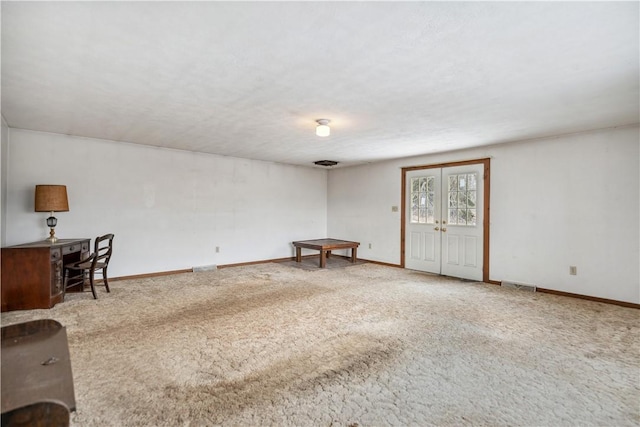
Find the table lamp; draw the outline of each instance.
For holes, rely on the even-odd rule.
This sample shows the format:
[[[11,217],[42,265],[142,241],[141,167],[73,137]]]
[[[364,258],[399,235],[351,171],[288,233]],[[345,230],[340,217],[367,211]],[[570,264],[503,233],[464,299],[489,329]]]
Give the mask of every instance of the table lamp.
[[[47,226],[50,227],[50,236],[47,240],[53,243],[57,241],[54,229],[57,224],[57,220],[54,216],[54,212],[65,212],[69,211],[68,201],[66,187],[65,185],[36,185],[35,190],[35,212],[50,212],[50,216],[46,220]]]

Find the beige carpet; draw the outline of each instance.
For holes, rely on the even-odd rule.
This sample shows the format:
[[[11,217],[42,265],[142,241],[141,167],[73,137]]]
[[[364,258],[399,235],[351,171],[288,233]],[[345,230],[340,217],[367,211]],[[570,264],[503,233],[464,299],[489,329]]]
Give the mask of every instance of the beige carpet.
[[[313,271],[280,264],[265,264],[149,279],[113,282],[111,295],[101,289],[96,302],[89,293],[69,295],[67,301],[49,310],[2,313],[2,325],[46,317],[54,318],[67,327],[78,411],[71,417],[74,426],[208,426],[212,425],[379,426],[431,425],[452,426],[640,426],[640,330],[638,310],[558,296],[503,289],[498,286],[466,282],[370,264]]]

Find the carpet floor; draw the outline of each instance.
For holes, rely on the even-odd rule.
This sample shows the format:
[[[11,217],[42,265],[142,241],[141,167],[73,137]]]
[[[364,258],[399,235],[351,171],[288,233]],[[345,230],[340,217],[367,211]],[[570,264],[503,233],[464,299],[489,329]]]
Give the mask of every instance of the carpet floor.
[[[347,268],[312,270],[271,263],[154,278],[112,282],[112,293],[99,289],[99,300],[93,300],[90,293],[67,294],[67,300],[51,309],[2,313],[2,325],[50,317],[67,327],[78,411],[71,416],[73,426],[208,426],[212,425],[377,426],[640,426],[640,310],[564,297],[514,290],[371,264],[352,265]]]

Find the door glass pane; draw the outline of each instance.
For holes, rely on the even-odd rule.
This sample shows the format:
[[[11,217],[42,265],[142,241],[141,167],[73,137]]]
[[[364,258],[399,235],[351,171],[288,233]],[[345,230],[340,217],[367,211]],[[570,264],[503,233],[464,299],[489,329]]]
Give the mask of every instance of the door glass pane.
[[[470,190],[467,195],[467,207],[471,208],[475,208],[476,206],[476,191],[472,191]]]
[[[448,177],[449,184],[448,189],[449,187],[449,191],[457,191],[458,183],[457,179],[457,175],[453,175]]]
[[[427,177],[421,177],[420,180],[420,184],[419,191],[424,192],[428,191],[427,190]]]
[[[466,191],[467,186],[466,188],[467,176],[465,175],[459,175],[458,180],[458,189],[461,193],[462,192]]]
[[[412,194],[418,192],[419,190],[419,178],[412,178],[411,181],[411,190]]]
[[[449,202],[448,206],[449,208],[453,208],[457,207],[457,192],[450,192],[449,195]]]
[[[448,221],[450,225],[467,225],[472,226],[476,225],[476,213],[477,193],[476,189],[477,185],[477,173],[471,173],[465,174],[452,175],[448,177]]]
[[[476,225],[476,209],[468,209],[467,212],[467,225]]]
[[[458,212],[458,225],[465,225],[467,224],[466,217],[466,210],[464,209],[459,209]]]
[[[448,224],[451,225],[455,225],[458,223],[457,214],[457,209],[449,209],[448,212]]]
[[[427,218],[426,220],[428,224],[433,224],[435,219],[434,210],[435,209],[429,208],[427,210]]]
[[[474,190],[478,189],[476,187],[477,184],[476,179],[476,174],[469,174],[468,177],[468,189],[470,190]]]
[[[431,224],[435,223],[435,176],[411,177],[411,193],[410,197],[411,205],[411,222],[414,223]]]
[[[466,201],[467,196],[466,192],[459,192],[458,195],[458,207],[461,208],[465,208],[467,204]]]

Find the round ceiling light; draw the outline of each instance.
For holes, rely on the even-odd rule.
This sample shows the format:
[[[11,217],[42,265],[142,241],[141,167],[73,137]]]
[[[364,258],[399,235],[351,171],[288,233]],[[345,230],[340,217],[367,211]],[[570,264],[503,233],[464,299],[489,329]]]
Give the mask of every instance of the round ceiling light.
[[[318,124],[316,128],[316,135],[321,137],[325,137],[330,135],[330,128],[328,125],[331,121],[327,119],[319,119],[317,120],[316,120]]]

